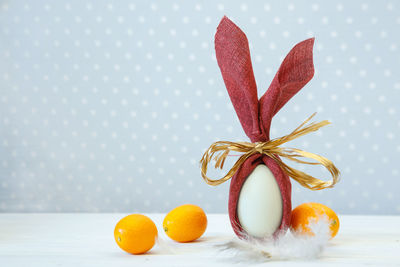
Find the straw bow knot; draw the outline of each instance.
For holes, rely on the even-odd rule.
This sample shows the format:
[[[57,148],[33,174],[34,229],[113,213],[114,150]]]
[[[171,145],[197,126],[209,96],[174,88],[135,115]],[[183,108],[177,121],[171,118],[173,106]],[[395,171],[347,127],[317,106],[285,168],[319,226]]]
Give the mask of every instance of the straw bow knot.
[[[241,142],[219,141],[213,143],[206,151],[200,161],[201,167],[201,174],[206,183],[213,185],[218,185],[232,178],[233,176],[247,158],[257,153],[264,154],[274,159],[277,163],[287,175],[298,182],[302,186],[312,190],[319,190],[332,187],[339,181],[340,172],[330,160],[322,156],[309,152],[294,148],[284,148],[280,146],[285,143],[298,138],[311,132],[315,131],[331,123],[326,120],[317,123],[313,123],[306,124],[317,114],[315,113],[288,135],[265,142]],[[281,157],[298,163],[310,165],[322,165],[330,172],[332,179],[328,181],[321,180],[299,170],[293,168],[284,163],[281,159]],[[215,161],[215,168],[223,168],[225,160],[231,151],[243,153],[224,177],[214,180],[206,176],[208,165],[213,158]],[[307,158],[315,161],[310,162],[299,158]]]

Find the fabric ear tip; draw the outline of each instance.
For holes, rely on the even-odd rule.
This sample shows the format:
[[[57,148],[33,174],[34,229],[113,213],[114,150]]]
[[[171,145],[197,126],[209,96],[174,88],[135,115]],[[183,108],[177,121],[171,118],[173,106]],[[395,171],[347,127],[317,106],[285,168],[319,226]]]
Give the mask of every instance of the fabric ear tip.
[[[315,42],[315,37],[313,37],[309,39],[311,43],[312,48],[313,47]]]
[[[313,49],[315,40],[315,37],[310,37],[312,38],[305,39],[305,40],[298,43],[295,47],[303,47],[303,49],[307,47]]]
[[[309,48],[313,49],[315,41],[315,37],[310,37],[312,38],[307,39],[302,42],[300,42],[306,44],[306,46],[311,47]]]
[[[222,40],[219,40],[221,36],[223,36],[225,32],[225,30],[228,26],[228,24],[232,23],[228,17],[224,15],[217,27],[214,37],[214,44]]]
[[[234,23],[225,15],[224,15],[219,24],[217,28],[217,29],[223,25],[225,24]]]

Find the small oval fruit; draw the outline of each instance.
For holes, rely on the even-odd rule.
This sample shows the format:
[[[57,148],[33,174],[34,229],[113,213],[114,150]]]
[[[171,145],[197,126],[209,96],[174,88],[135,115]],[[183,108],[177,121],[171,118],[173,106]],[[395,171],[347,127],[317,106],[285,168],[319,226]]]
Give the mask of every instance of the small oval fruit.
[[[193,241],[201,237],[205,231],[207,227],[207,218],[205,212],[199,207],[195,205],[190,204],[186,204],[177,207],[169,212],[164,219],[163,223],[163,227],[166,234],[172,239],[178,242],[188,242]]]
[[[138,214],[133,214],[125,217],[120,220],[115,227],[114,232],[114,236],[115,240],[120,248],[125,251],[132,254],[141,254],[146,252],[151,249],[154,245],[157,237],[158,232],[156,226],[152,220],[148,217],[144,215]]]
[[[329,223],[331,238],[335,237],[338,232],[340,224],[339,219],[336,213],[331,209],[325,205],[318,203],[311,202],[309,203],[304,203],[298,206],[292,211],[291,220],[291,225],[290,227],[293,232],[313,236],[314,234],[309,227],[310,222],[318,222],[322,218],[327,218]]]

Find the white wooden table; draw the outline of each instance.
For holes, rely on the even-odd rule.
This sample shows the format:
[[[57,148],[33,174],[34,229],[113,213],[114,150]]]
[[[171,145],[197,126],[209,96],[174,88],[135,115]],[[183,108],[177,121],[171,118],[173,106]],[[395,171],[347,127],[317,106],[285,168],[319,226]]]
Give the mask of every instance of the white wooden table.
[[[341,228],[338,235],[329,244],[322,254],[320,258],[312,260],[271,261],[263,263],[240,262],[233,265],[233,260],[226,257],[221,257],[221,252],[216,249],[216,245],[225,243],[235,238],[226,214],[208,214],[209,223],[206,233],[199,241],[185,244],[176,243],[166,237],[161,228],[163,218],[163,214],[147,214],[157,225],[163,245],[156,245],[149,253],[142,255],[131,255],[124,252],[117,246],[113,238],[114,227],[118,220],[128,214],[0,214],[0,267],[25,266],[111,266],[115,267],[134,266],[252,266],[260,265],[277,266],[354,266],[362,265],[375,266],[400,266],[400,216],[340,216]]]

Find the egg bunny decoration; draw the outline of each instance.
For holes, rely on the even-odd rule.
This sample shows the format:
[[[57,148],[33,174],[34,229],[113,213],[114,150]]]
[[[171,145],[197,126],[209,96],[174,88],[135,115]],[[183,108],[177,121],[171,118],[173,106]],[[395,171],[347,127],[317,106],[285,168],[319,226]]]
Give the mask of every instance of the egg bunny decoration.
[[[291,182],[289,177],[299,182],[302,186],[314,190],[318,190],[334,186],[339,177],[339,172],[330,160],[318,155],[297,149],[283,148],[280,145],[327,125],[328,121],[307,124],[314,114],[291,133],[283,137],[271,140],[269,132],[272,118],[314,75],[313,56],[314,37],[299,43],[291,50],[283,61],[266,93],[258,100],[257,89],[252,67],[247,37],[232,21],[225,16],[219,24],[215,37],[215,48],[217,61],[229,95],[243,129],[252,142],[239,142],[219,141],[212,144],[201,159],[202,177],[209,185],[218,185],[231,179],[228,210],[231,223],[234,231],[239,238],[252,237],[258,239],[268,239],[286,231],[290,225],[291,209]],[[333,179],[329,181],[322,181],[296,169],[291,168],[282,161],[281,156],[301,164],[322,165],[331,173]],[[206,176],[208,163],[214,158],[216,168],[223,168],[225,159],[231,151],[244,152],[224,178],[214,180]],[[298,159],[301,157],[313,159],[313,162]]]

